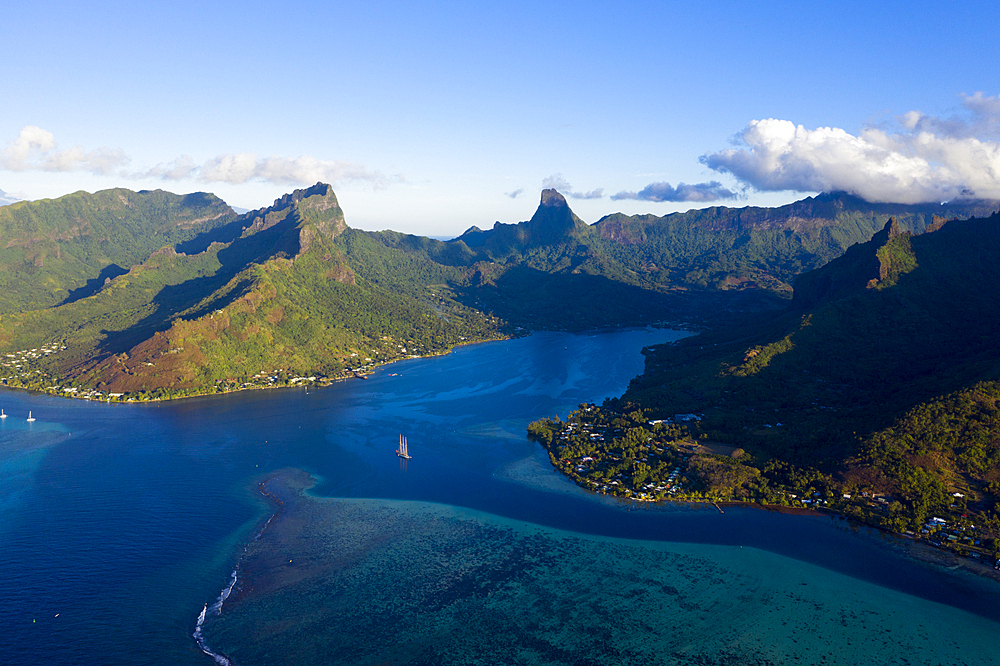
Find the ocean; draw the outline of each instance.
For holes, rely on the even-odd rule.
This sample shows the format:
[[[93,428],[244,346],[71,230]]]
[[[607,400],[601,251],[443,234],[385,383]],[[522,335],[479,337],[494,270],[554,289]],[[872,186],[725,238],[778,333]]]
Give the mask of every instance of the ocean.
[[[543,451],[524,437],[527,423],[543,416],[564,416],[580,404],[620,395],[642,367],[641,347],[678,338],[680,332],[644,329],[586,334],[549,333],[459,348],[449,355],[386,365],[371,377],[323,388],[258,391],[140,405],[99,404],[10,391],[0,392],[0,405],[9,416],[0,425],[0,661],[6,664],[301,664],[452,663],[597,664],[948,663],[995,664],[1000,623],[1000,585],[950,565],[923,563],[904,542],[833,517],[790,515],[750,508],[631,504],[585,492],[551,470]],[[408,437],[411,461],[394,454],[400,433]]]

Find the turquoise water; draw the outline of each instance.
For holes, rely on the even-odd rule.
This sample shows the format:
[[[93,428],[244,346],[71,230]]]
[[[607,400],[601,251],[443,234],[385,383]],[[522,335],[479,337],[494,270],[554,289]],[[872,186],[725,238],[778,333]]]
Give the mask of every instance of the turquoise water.
[[[585,335],[546,333],[506,342],[464,347],[445,357],[407,361],[383,368],[375,377],[321,389],[253,392],[148,405],[107,405],[0,391],[0,404],[11,417],[0,425],[0,611],[3,664],[212,664],[192,638],[200,610],[216,602],[242,555],[241,578],[220,616],[208,615],[203,628],[208,645],[240,663],[589,663],[817,663],[996,663],[991,638],[997,635],[999,588],[991,581],[913,561],[893,543],[835,519],[791,516],[753,510],[632,507],[589,495],[552,472],[538,447],[524,439],[526,423],[542,416],[564,415],[580,403],[620,394],[642,367],[641,348],[678,335],[667,331],[641,330]],[[290,503],[259,539],[253,538],[274,510],[257,489],[278,470],[302,470],[319,480],[304,500],[286,490]],[[393,454],[400,432],[407,435],[413,460],[403,462]],[[39,421],[23,422],[29,408]]]
[[[900,664],[994,663],[997,622],[945,605],[932,603],[817,566],[750,547],[668,543],[591,536],[549,528],[446,505],[384,500],[305,500],[295,506],[293,524],[266,535],[244,560],[245,584],[254,590],[243,599],[232,599],[222,614],[205,625],[212,640],[238,663],[621,664],[682,663],[704,664],[857,663]]]

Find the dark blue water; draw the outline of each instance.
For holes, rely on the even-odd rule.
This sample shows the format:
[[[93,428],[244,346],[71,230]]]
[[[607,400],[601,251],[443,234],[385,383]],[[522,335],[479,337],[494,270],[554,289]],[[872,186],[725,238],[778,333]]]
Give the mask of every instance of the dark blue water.
[[[592,498],[548,471],[538,448],[523,437],[527,423],[542,416],[564,416],[578,404],[620,394],[642,367],[641,347],[675,337],[666,331],[630,331],[596,335],[538,334],[523,339],[462,348],[445,357],[407,361],[385,368],[368,381],[357,380],[324,389],[253,392],[148,405],[107,405],[2,391],[0,404],[10,416],[0,427],[0,661],[12,664],[210,664],[191,638],[197,614],[226,585],[240,552],[272,510],[256,491],[256,483],[271,471],[295,466],[321,478],[314,494],[338,497],[416,500],[465,507],[508,518],[597,536],[693,543],[753,546],[913,596],[919,602],[964,610],[989,621],[1000,619],[997,585],[914,562],[867,533],[858,534],[840,520],[731,509],[723,516],[713,509],[635,508]],[[404,463],[393,454],[400,432],[408,436],[412,460]],[[29,424],[23,420],[30,408],[39,421]]]

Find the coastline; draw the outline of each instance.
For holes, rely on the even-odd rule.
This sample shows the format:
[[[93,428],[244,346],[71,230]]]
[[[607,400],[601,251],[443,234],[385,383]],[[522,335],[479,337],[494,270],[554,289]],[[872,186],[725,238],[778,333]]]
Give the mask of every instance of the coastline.
[[[690,432],[678,427],[673,419],[648,421],[654,433],[643,430],[647,423],[641,411],[628,415],[629,423],[613,422],[595,404],[582,404],[566,420],[543,418],[528,425],[528,437],[540,445],[552,468],[581,489],[597,496],[613,498],[636,506],[678,503],[709,505],[724,514],[720,505],[760,508],[786,513],[825,514],[839,517],[850,522],[921,546],[919,559],[963,569],[1000,583],[1000,555],[985,538],[982,544],[964,531],[972,524],[950,527],[944,539],[946,519],[936,518],[938,530],[929,525],[919,533],[892,529],[867,519],[872,515],[859,508],[865,505],[876,507],[875,498],[863,493],[827,489],[824,496],[810,487],[807,492],[787,485],[760,497],[736,499],[721,493],[703,478],[700,486],[687,477],[700,454],[728,460],[740,449],[716,443],[710,446],[692,440]],[[699,419],[697,414],[680,414],[675,417],[679,422]],[[643,464],[633,468],[628,462],[630,455]],[[633,432],[641,432],[646,439],[637,444]],[[633,428],[627,436],[617,437],[627,426]],[[773,504],[776,492],[780,492],[779,503]]]
[[[335,376],[331,377],[320,375],[304,377],[299,381],[291,381],[281,384],[251,384],[247,382],[232,388],[207,387],[203,390],[192,388],[182,395],[162,396],[150,397],[141,392],[114,394],[91,388],[74,387],[72,391],[61,385],[50,387],[30,387],[8,384],[6,378],[0,381],[2,388],[36,394],[71,399],[87,400],[92,402],[130,404],[168,401],[236,393],[245,391],[300,388],[312,386],[322,388],[334,383],[357,379],[366,380],[375,370],[408,360],[433,358],[450,354],[458,347],[509,340],[523,336],[516,334],[501,337],[462,341],[453,345],[445,350],[424,354],[402,356],[371,364],[363,371],[346,370]],[[522,335],[529,335],[535,331],[524,331]]]
[[[794,507],[776,504],[766,504],[729,500],[694,499],[682,498],[661,500],[632,498],[595,491],[578,482],[577,486],[595,496],[604,497],[637,507],[652,507],[672,505],[693,505],[716,508],[721,513],[725,513],[721,507],[747,508],[791,515],[823,517],[828,516],[840,518],[854,529],[865,529],[882,536],[884,541],[913,560],[951,570],[958,569],[1000,583],[1000,571],[979,559],[958,554],[927,541],[904,534],[890,531],[878,526],[859,521],[855,518],[837,510],[825,507],[818,508]],[[572,476],[562,474],[567,478],[576,481]],[[561,472],[553,466],[554,471]]]
[[[8,383],[8,378],[0,379],[0,387],[29,393],[95,402],[131,404],[147,402],[159,402],[217,395],[223,395],[245,391],[296,388],[315,386],[320,388],[339,382],[355,379],[367,379],[378,369],[408,360],[433,358],[450,354],[457,348],[486,343],[506,341],[542,332],[566,333],[578,335],[588,333],[599,334],[652,328],[695,333],[695,324],[683,322],[655,322],[642,326],[624,326],[577,329],[531,329],[518,326],[512,333],[489,338],[460,341],[443,350],[422,354],[406,355],[371,363],[361,371],[345,370],[332,377],[321,375],[301,377],[301,381],[289,382],[281,384],[244,382],[231,388],[221,388],[217,385],[187,389],[183,395],[160,396],[153,397],[141,392],[115,394],[93,388],[67,387],[60,384],[50,387],[31,387]]]
[[[541,332],[580,334],[590,333],[597,334],[648,329],[652,328],[695,333],[696,324],[691,322],[671,322],[661,321],[639,326],[606,326],[597,328],[567,329],[548,328],[534,329],[516,326],[511,333],[488,338],[460,341],[443,350],[429,353],[406,355],[368,364],[361,371],[345,369],[333,377],[323,375],[307,376],[281,384],[243,382],[230,388],[221,388],[217,385],[186,389],[182,395],[154,396],[147,395],[150,391],[126,393],[113,393],[92,388],[68,387],[58,383],[50,387],[33,387],[7,383],[10,377],[0,379],[0,387],[35,394],[94,402],[131,404],[147,402],[159,402],[217,395],[223,395],[245,391],[296,388],[315,386],[320,388],[351,379],[367,379],[378,369],[406,360],[425,359],[448,355],[457,348],[486,343],[507,341]]]

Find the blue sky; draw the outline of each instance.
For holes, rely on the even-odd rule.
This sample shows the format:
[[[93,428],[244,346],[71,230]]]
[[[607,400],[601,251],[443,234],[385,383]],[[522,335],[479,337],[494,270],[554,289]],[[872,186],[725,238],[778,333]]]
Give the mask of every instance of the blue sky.
[[[824,189],[848,189],[875,200],[942,200],[963,196],[1000,197],[1000,44],[995,36],[996,5],[984,3],[830,3],[824,7],[800,2],[712,3],[637,2],[413,3],[199,3],[39,2],[9,8],[4,18],[3,99],[0,103],[0,189],[19,198],[34,199],[116,187],[214,192],[236,207],[265,207],[286,191],[321,180],[332,182],[351,226],[439,235],[530,218],[542,187],[554,184],[588,223],[612,212],[661,214],[711,205],[778,205]]]

